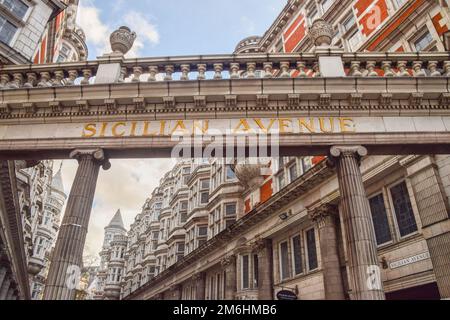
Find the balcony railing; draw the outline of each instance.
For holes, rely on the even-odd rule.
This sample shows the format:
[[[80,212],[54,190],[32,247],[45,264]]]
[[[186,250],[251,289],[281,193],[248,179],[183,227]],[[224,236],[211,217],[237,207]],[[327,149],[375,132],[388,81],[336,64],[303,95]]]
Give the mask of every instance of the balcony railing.
[[[121,72],[117,82],[144,82],[204,80],[271,78],[296,78],[321,77],[322,73],[320,69],[319,54],[311,53],[296,53],[294,54],[247,54],[165,57],[131,59],[115,58],[102,58],[96,61],[39,65],[8,65],[0,68],[0,90],[43,87],[55,87],[94,84],[100,64],[119,63]],[[404,53],[382,53],[363,52],[359,53],[340,53],[346,77],[450,77],[450,54],[443,52]],[[330,52],[321,55],[337,55]]]

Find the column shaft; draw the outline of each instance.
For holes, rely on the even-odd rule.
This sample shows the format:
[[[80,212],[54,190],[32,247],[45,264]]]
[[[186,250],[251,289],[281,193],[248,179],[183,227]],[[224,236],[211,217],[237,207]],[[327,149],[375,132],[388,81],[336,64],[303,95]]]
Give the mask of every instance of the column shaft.
[[[65,213],[58,236],[49,271],[47,282],[44,293],[44,299],[49,300],[74,300],[78,282],[79,271],[82,265],[82,257],[88,226],[94,195],[100,166],[104,158],[103,150],[90,150],[80,151],[76,150],[70,156],[77,158],[79,164],[69,197]]]
[[[196,300],[205,300],[206,281],[206,274],[202,272],[203,273],[197,274],[199,275],[195,278],[196,284]]]
[[[8,290],[10,287],[10,285],[11,281],[9,277],[5,277],[7,278],[4,280],[2,285],[0,289],[0,300],[6,300],[6,295],[7,297]]]
[[[273,300],[273,274],[272,251],[272,240],[268,239],[264,241],[264,246],[259,250],[258,255],[258,300]]]
[[[3,282],[6,277],[6,272],[7,274],[6,268],[2,267],[0,269],[0,289],[2,286]]]
[[[350,298],[358,300],[380,300],[385,299],[384,292],[382,286],[380,269],[378,263],[376,240],[374,232],[369,203],[366,194],[359,166],[359,158],[367,154],[367,150],[362,147],[333,147],[330,152],[336,164],[340,193],[342,209],[342,217],[345,228],[348,260],[348,269],[350,293]]]
[[[344,300],[345,296],[339,257],[337,231],[337,219],[334,212],[329,211],[335,208],[327,207],[320,211],[312,218],[316,221],[319,233],[319,239],[321,255],[321,261],[323,273],[325,292],[325,298],[328,300]]]
[[[231,256],[226,258],[222,261],[222,265],[225,271],[225,300],[235,300],[236,298],[237,286],[236,280],[237,282],[236,269],[236,258],[233,256]]]

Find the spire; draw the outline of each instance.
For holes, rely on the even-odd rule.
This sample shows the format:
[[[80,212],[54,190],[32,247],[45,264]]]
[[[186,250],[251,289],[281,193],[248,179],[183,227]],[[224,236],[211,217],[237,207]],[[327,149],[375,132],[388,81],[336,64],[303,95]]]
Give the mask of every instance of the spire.
[[[64,193],[64,186],[62,180],[62,176],[61,172],[62,166],[62,160],[59,169],[52,179],[52,185],[51,183],[52,188],[63,193]]]
[[[106,228],[114,227],[124,229],[122,230],[126,230],[124,226],[121,214],[120,209],[118,209],[114,216]]]

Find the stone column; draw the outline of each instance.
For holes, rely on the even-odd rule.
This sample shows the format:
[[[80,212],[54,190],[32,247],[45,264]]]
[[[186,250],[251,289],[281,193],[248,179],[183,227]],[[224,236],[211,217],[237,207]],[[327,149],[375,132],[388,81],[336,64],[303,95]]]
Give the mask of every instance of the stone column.
[[[11,285],[7,292],[5,299],[6,300],[12,300],[13,294],[14,296],[15,289],[15,287],[14,289]]]
[[[380,268],[378,262],[376,241],[370,209],[359,166],[361,157],[367,155],[367,150],[361,146],[335,146],[331,148],[329,159],[331,164],[335,165],[337,171],[342,209],[342,218],[346,236],[345,242],[347,247],[349,286],[350,290],[349,294],[351,299],[358,300],[381,300],[385,299],[384,291],[382,285]]]
[[[225,271],[225,300],[235,300],[236,298],[237,287],[236,268],[236,257],[234,256],[228,256],[221,261],[222,266]]]
[[[316,223],[318,230],[321,255],[321,263],[323,271],[323,275],[325,291],[325,298],[328,300],[344,300],[345,296],[339,257],[337,230],[337,222],[338,208],[332,205],[324,205],[312,211],[309,214],[312,220]]]
[[[201,273],[198,273],[193,276],[193,280],[195,281],[196,285],[196,300],[205,300],[206,280],[206,274],[203,272],[199,272]]]
[[[3,282],[6,277],[6,275],[7,271],[5,267],[0,267],[0,289],[2,286]]]
[[[269,238],[255,242],[254,251],[258,257],[258,300],[273,300],[273,277],[272,242]]]
[[[0,289],[0,300],[6,300],[6,298],[8,291],[9,290],[11,281],[9,277],[5,277],[7,278],[4,280],[2,285]]]
[[[70,157],[78,160],[79,165],[70,193],[65,213],[57,239],[49,271],[47,282],[44,293],[44,299],[49,300],[71,300],[75,298],[75,290],[78,283],[79,268],[82,266],[82,257],[93,200],[100,166],[102,166],[105,170],[109,169],[110,165],[104,154],[103,150],[99,149],[79,149],[72,152]]]

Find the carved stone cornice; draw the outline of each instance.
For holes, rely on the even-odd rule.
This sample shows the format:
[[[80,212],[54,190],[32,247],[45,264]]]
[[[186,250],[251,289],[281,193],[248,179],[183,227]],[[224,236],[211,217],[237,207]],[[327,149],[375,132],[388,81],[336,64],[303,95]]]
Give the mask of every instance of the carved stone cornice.
[[[223,268],[227,268],[235,264],[236,262],[236,256],[234,255],[229,255],[225,257],[220,261],[221,265]]]
[[[325,203],[313,209],[308,208],[308,215],[310,219],[316,223],[319,227],[319,228],[324,226],[328,223],[334,221],[339,214],[338,207],[337,205],[329,203]]]

